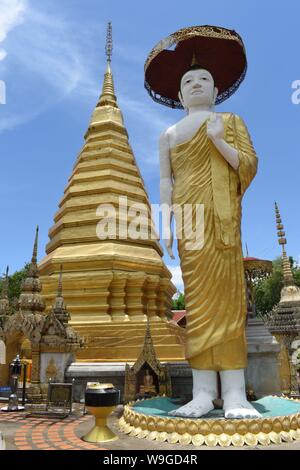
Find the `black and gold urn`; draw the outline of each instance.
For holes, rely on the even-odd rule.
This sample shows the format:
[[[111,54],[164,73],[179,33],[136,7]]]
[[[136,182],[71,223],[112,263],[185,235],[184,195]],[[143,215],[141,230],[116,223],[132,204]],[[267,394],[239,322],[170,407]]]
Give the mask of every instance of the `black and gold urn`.
[[[107,418],[114,410],[120,401],[120,391],[115,388],[112,384],[88,383],[85,395],[85,403],[87,411],[91,414],[95,416],[95,425],[91,431],[83,437],[83,440],[92,443],[98,443],[112,441],[119,438],[107,427]]]

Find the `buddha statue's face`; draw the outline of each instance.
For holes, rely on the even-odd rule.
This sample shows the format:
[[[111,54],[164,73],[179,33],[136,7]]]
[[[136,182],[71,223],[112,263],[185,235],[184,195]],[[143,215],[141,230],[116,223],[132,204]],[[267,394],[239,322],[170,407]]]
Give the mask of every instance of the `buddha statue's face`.
[[[179,94],[179,98],[184,108],[188,110],[191,108],[207,106],[209,107],[213,106],[218,93],[217,89],[214,85],[214,80],[210,72],[204,69],[193,69],[195,70],[190,70],[184,74],[181,80],[180,90]]]

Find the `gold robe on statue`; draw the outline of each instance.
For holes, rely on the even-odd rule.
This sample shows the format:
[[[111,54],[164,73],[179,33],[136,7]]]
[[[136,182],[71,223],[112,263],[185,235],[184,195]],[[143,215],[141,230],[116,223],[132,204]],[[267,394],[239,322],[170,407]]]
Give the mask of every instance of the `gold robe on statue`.
[[[186,313],[186,356],[192,368],[206,370],[222,370],[241,369],[247,367],[247,351],[245,335],[246,299],[241,237],[241,200],[257,171],[257,158],[247,129],[241,118],[229,113],[222,113],[225,130],[225,140],[238,150],[240,163],[238,170],[234,170],[219,152],[207,135],[205,120],[192,139],[176,146],[171,152],[171,163],[174,180],[173,193],[173,204],[183,208],[184,204],[204,204],[204,246],[196,250],[187,249],[189,240],[183,232],[178,240],[178,248],[185,291]],[[195,205],[193,209],[192,224],[195,229]],[[176,226],[181,224],[175,211]]]

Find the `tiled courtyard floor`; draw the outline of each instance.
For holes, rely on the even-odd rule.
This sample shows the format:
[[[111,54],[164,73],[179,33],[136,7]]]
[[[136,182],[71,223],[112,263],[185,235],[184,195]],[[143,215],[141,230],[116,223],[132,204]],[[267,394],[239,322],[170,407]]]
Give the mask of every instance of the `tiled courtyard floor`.
[[[28,412],[8,413],[0,412],[0,430],[4,437],[7,450],[121,450],[200,450],[208,450],[209,448],[204,446],[198,449],[192,446],[170,445],[172,444],[151,441],[127,436],[118,431],[118,419],[122,411],[121,407],[115,412],[109,420],[109,424],[112,430],[119,436],[119,440],[103,445],[95,445],[84,442],[81,438],[84,435],[92,428],[94,421],[92,416],[82,414],[82,408],[75,404],[74,412],[70,417],[63,419],[51,419],[38,417],[28,417]],[[279,446],[273,445],[266,447],[257,446],[256,449],[275,450],[300,450],[300,441],[292,443],[286,443]],[[254,450],[255,448],[247,447],[243,447],[244,450]],[[215,450],[220,450],[220,447],[216,447]]]

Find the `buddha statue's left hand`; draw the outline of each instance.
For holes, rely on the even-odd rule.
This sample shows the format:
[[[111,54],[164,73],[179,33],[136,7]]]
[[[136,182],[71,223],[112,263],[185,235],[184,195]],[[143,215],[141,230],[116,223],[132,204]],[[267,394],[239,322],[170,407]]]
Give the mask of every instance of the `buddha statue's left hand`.
[[[207,134],[210,139],[214,142],[220,141],[224,139],[224,125],[222,116],[219,114],[213,113],[212,115],[207,122]]]

